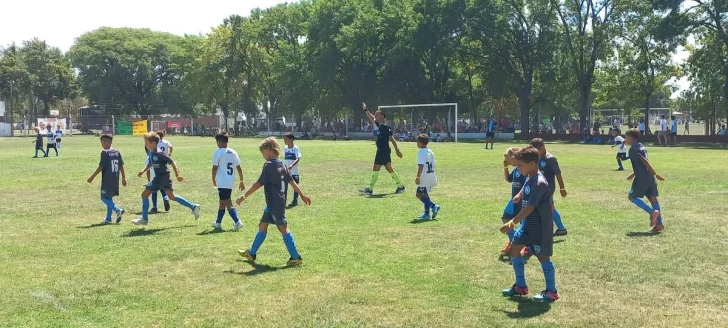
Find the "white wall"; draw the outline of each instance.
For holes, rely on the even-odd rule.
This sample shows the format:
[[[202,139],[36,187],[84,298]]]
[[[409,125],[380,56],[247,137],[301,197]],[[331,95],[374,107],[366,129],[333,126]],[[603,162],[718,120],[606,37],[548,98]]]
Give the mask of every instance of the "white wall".
[[[11,136],[12,125],[9,123],[0,123],[0,136],[3,137],[7,137]]]

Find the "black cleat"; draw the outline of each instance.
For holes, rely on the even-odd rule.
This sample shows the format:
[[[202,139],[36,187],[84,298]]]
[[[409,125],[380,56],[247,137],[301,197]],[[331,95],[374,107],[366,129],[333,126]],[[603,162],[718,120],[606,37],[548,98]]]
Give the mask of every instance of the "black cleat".
[[[359,190],[362,194],[371,196],[373,193],[373,191],[372,190],[368,188],[364,188],[364,189]]]
[[[165,200],[163,201],[164,205],[165,212],[168,212],[170,208],[170,205],[169,200]]]
[[[403,185],[402,187],[398,187],[395,192],[395,194],[400,194],[405,192],[406,189]]]

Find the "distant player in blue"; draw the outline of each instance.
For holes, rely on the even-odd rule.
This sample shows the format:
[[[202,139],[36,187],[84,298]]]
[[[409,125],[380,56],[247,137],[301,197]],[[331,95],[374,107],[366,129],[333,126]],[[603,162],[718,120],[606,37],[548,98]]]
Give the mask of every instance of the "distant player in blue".
[[[101,144],[103,149],[101,153],[99,165],[95,172],[88,178],[87,182],[92,183],[96,176],[100,173],[102,174],[101,191],[101,200],[107,207],[107,211],[105,219],[100,224],[108,224],[112,223],[112,212],[116,213],[116,223],[120,223],[125,210],[119,207],[114,202],[112,198],[119,195],[119,174],[121,174],[122,184],[126,188],[127,182],[124,167],[124,163],[121,154],[118,150],[111,148],[113,139],[110,134],[105,134],[100,137]]]
[[[497,123],[492,116],[485,122],[486,128],[486,145],[485,149],[488,149],[488,145],[490,142],[491,148],[489,149],[493,149],[494,145],[495,134],[497,130]]]
[[[625,139],[621,136],[621,132],[619,129],[615,129],[611,132],[614,139],[614,144],[611,148],[618,147],[616,158],[618,165],[617,171],[624,171],[623,165],[623,161],[624,161],[630,158],[627,155],[627,149],[625,143]]]
[[[650,226],[653,232],[658,233],[662,232],[664,229],[661,213],[661,208],[657,198],[659,196],[656,179],[664,182],[663,177],[655,172],[648,160],[647,150],[640,141],[640,135],[638,130],[633,129],[626,132],[626,143],[631,146],[629,152],[630,160],[634,171],[628,176],[628,180],[633,180],[632,185],[628,196],[630,201],[642,209],[650,215]],[[640,198],[647,197],[651,204],[651,207],[644,203]]]
[[[43,150],[43,136],[40,132],[40,129],[36,127],[34,129],[36,133],[36,137],[34,141],[31,142],[36,144],[35,145],[35,154],[33,158],[38,158],[38,152],[39,150],[43,153],[44,157],[47,157],[47,153]]]
[[[283,240],[290,256],[287,266],[296,266],[302,264],[302,258],[298,252],[292,232],[288,228],[285,215],[287,188],[289,184],[297,192],[304,203],[310,205],[311,201],[301,190],[298,185],[292,178],[285,164],[279,160],[281,150],[275,137],[269,137],[262,142],[259,148],[261,153],[266,161],[258,181],[242,196],[235,201],[239,206],[243,201],[263,186],[267,205],[259,224],[259,229],[249,250],[238,250],[241,256],[245,257],[248,261],[253,262],[257,259],[258,250],[266,238],[269,224],[274,224],[283,236]]]
[[[560,299],[556,286],[556,273],[554,264],[550,258],[553,254],[553,218],[551,189],[545,176],[539,170],[540,155],[538,150],[532,147],[528,147],[519,151],[517,155],[519,172],[529,177],[522,190],[514,199],[514,203],[522,202],[522,209],[515,218],[505,223],[499,230],[504,233],[510,233],[521,221],[526,220],[515,234],[510,251],[511,262],[515,273],[515,282],[511,288],[502,291],[503,295],[508,296],[527,295],[529,291],[525,280],[525,262],[520,253],[521,249],[527,247],[538,257],[545,277],[546,287],[540,294],[534,296],[534,300],[551,302]]]
[[[521,149],[517,147],[511,147],[505,152],[503,164],[504,168],[504,174],[505,180],[511,184],[512,191],[509,202],[506,206],[502,218],[504,224],[514,218],[521,210],[521,202],[515,203],[512,200],[518,195],[527,179],[527,176],[521,173],[518,169],[516,155]],[[508,241],[504,248],[501,251],[501,255],[507,255],[509,254],[515,231],[514,229],[508,233]],[[509,167],[513,167],[513,171],[509,171]]]
[[[191,210],[196,221],[199,217],[200,213],[200,206],[192,203],[179,195],[175,195],[173,189],[169,170],[166,165],[171,166],[178,181],[183,182],[184,178],[180,176],[178,167],[174,161],[163,152],[159,151],[157,147],[160,140],[157,132],[148,132],[144,137],[145,145],[146,149],[150,151],[150,158],[149,162],[143,170],[138,173],[139,178],[148,170],[154,169],[154,177],[141,194],[142,202],[142,216],[132,221],[133,224],[140,225],[145,225],[148,223],[149,205],[149,196],[154,192],[161,190],[165,190],[170,200],[176,201]]]
[[[548,152],[547,152],[544,141],[540,138],[535,138],[530,143],[530,145],[538,150],[541,156],[539,163],[539,169],[547,179],[550,189],[550,193],[553,213],[553,220],[558,229],[554,232],[554,236],[565,236],[569,233],[562,222],[561,216],[559,211],[555,209],[553,197],[556,189],[556,179],[560,187],[560,193],[562,197],[566,197],[568,193],[567,193],[558,162],[555,156]]]
[[[676,146],[677,144],[678,126],[678,122],[676,118],[676,116],[671,116],[671,123],[670,136],[672,136],[673,142],[672,144]],[[669,145],[669,137],[667,140]]]

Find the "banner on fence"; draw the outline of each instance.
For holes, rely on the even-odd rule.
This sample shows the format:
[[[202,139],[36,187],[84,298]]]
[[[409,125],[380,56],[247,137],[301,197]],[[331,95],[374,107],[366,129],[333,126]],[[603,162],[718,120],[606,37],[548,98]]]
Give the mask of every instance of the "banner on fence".
[[[182,128],[182,122],[180,121],[168,121],[167,124],[167,128]]]
[[[148,121],[146,120],[142,120],[138,121],[134,121],[132,124],[132,134],[135,136],[143,135],[147,133],[148,131]]]
[[[131,122],[125,121],[117,121],[117,135],[132,135],[132,126]]]
[[[46,126],[50,125],[51,127],[51,131],[55,132],[57,128],[58,124],[59,125],[61,126],[61,130],[66,131],[66,120],[63,118],[37,118],[37,126],[40,130],[41,133],[45,133],[42,131],[47,131],[47,130]]]

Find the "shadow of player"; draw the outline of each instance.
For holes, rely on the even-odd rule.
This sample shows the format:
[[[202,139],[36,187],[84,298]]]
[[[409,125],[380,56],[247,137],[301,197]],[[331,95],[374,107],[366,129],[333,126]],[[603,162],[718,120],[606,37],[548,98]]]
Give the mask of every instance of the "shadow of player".
[[[380,199],[384,198],[390,194],[370,194],[372,195],[368,195],[367,198]]]
[[[77,228],[82,229],[86,229],[105,226],[111,226],[116,225],[118,224],[100,223],[95,223],[97,224],[92,224],[85,226],[77,226]]]
[[[214,229],[210,229],[212,230],[206,230],[195,234],[199,236],[211,235],[228,232],[232,232],[232,230]]]
[[[626,235],[626,236],[631,237],[646,237],[657,236],[661,234],[651,231],[640,231],[638,232],[628,232]]]
[[[547,312],[551,309],[551,304],[548,302],[535,301],[532,299],[515,296],[513,297],[509,297],[509,300],[513,301],[518,303],[518,308],[516,312],[503,311],[510,318],[516,319],[520,319],[531,318],[539,316]]]
[[[438,221],[435,219],[414,219],[408,223],[413,224],[420,224],[425,223]]]
[[[183,228],[196,227],[193,225],[185,225],[185,226],[150,229],[142,228],[144,227],[134,230],[132,230],[121,236],[124,237],[137,237],[153,235],[157,234],[159,232],[164,231],[170,229],[179,229]]]
[[[242,261],[250,265],[254,269],[247,271],[241,271],[237,272],[233,270],[223,271],[226,273],[242,275],[247,276],[254,276],[265,273],[279,271],[277,270],[282,270],[294,267],[285,265],[283,266],[272,266],[265,264],[260,264],[244,260]]]

